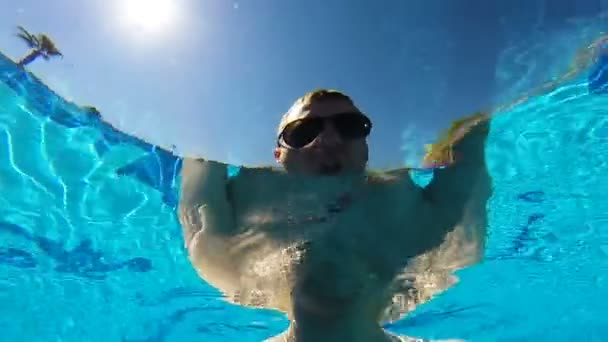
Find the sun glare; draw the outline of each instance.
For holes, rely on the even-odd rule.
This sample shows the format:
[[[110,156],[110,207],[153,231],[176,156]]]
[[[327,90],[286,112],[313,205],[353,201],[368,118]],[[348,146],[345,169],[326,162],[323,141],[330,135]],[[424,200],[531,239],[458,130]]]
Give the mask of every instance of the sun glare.
[[[176,21],[177,12],[175,0],[122,0],[121,5],[122,9],[121,14],[125,25],[130,28],[156,34],[169,30]]]

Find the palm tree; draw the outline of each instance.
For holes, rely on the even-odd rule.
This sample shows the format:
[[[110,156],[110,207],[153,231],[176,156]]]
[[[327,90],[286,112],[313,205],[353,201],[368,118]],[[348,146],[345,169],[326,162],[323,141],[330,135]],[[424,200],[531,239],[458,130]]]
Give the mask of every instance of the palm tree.
[[[48,61],[52,57],[58,56],[63,58],[63,55],[57,48],[52,40],[48,35],[41,33],[42,34],[33,35],[21,26],[17,26],[18,32],[16,36],[23,40],[31,50],[27,55],[17,62],[18,65],[22,67],[34,61],[36,58],[41,57]]]

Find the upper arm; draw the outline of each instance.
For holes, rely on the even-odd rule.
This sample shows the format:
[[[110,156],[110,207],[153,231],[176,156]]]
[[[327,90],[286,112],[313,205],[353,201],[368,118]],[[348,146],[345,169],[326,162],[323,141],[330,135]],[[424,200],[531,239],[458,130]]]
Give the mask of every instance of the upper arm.
[[[181,171],[180,200],[180,207],[188,207],[197,206],[209,201],[210,197],[221,196],[225,190],[225,186],[227,179],[227,165],[222,163],[212,161],[208,161],[200,159],[184,158],[183,165]]]
[[[234,227],[232,207],[228,199],[227,188],[227,165],[222,163],[197,159],[185,158],[183,164],[181,172],[180,200],[178,210],[178,215],[183,231],[186,244],[188,246],[197,233],[204,229],[216,231],[230,231]]]

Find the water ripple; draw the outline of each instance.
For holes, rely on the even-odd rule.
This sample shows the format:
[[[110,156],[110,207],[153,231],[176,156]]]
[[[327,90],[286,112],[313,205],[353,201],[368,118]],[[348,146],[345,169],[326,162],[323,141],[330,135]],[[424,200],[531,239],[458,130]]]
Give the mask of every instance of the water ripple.
[[[55,271],[61,273],[68,273],[87,278],[101,280],[106,278],[107,273],[125,268],[132,272],[149,272],[152,268],[152,264],[150,260],[145,258],[139,257],[132,258],[124,261],[109,261],[107,256],[101,251],[93,248],[91,240],[87,239],[81,241],[78,245],[71,249],[67,249],[62,242],[55,241],[46,237],[33,234],[27,230],[17,225],[7,222],[0,222],[0,230],[23,238],[35,244],[47,257],[56,262]],[[23,268],[30,268],[36,263],[34,258],[30,253],[15,249],[8,249],[2,256],[2,260],[12,260],[11,265]]]

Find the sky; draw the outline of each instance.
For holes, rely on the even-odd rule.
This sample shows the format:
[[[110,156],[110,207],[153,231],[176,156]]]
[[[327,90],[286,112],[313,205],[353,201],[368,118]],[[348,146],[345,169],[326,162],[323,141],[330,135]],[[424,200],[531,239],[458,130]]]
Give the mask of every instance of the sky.
[[[0,14],[0,51],[17,60],[28,52],[26,46],[14,36],[16,25],[22,25],[33,33],[44,32],[54,39],[65,58],[49,61],[38,60],[27,67],[60,95],[78,104],[96,106],[105,118],[121,130],[162,146],[176,145],[179,154],[195,155],[236,164],[255,165],[272,163],[278,120],[296,98],[313,89],[332,88],[342,90],[352,96],[358,106],[372,118],[374,129],[370,138],[370,165],[378,167],[395,167],[418,162],[424,143],[429,143],[455,119],[487,107],[532,84],[531,73],[537,81],[559,72],[575,49],[572,38],[566,46],[546,43],[551,38],[591,34],[585,20],[594,20],[608,8],[608,0],[519,0],[505,1],[469,0],[387,0],[380,2],[352,0],[248,0],[244,1],[212,0],[25,0],[4,2]],[[553,67],[539,62],[541,57],[553,61]]]

